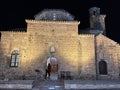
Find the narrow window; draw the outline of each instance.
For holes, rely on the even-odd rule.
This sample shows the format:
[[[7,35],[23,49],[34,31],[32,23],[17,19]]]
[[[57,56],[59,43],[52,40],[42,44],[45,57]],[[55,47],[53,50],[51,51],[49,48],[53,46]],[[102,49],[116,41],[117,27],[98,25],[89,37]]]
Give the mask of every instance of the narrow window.
[[[96,11],[93,11],[93,15],[96,15]]]
[[[107,63],[106,62],[102,60],[102,61],[99,62],[99,74],[104,75],[108,74],[107,73]]]
[[[17,50],[13,51],[13,53],[11,55],[10,67],[18,67],[19,65],[19,61],[20,57],[19,59],[19,54]]]

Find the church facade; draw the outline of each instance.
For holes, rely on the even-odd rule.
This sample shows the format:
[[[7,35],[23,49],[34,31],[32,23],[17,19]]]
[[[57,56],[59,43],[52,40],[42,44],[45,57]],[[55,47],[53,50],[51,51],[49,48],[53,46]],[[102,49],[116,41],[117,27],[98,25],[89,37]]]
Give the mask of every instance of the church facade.
[[[0,44],[0,75],[1,79],[7,78],[12,79],[35,79],[36,75],[37,74],[39,78],[44,79],[45,77],[46,70],[49,63],[51,66],[51,79],[84,79],[117,79],[117,81],[120,77],[120,45],[106,36],[105,27],[105,15],[101,15],[100,13],[100,9],[96,7],[94,7],[89,9],[90,19],[90,28],[87,30],[81,30],[79,35],[78,32],[78,26],[80,23],[79,21],[75,21],[73,16],[67,12],[63,10],[56,9],[48,10],[44,10],[36,15],[34,20],[26,20],[27,26],[27,31],[1,31]]]

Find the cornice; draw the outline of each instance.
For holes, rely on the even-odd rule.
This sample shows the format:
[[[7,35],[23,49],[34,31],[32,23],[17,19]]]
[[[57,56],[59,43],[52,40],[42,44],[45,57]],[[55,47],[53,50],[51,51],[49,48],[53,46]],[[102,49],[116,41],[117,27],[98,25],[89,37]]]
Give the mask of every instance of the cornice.
[[[28,23],[38,23],[45,24],[43,23],[50,24],[50,23],[53,24],[75,24],[79,25],[80,23],[80,21],[54,21],[42,20],[32,20],[26,19],[25,21]]]

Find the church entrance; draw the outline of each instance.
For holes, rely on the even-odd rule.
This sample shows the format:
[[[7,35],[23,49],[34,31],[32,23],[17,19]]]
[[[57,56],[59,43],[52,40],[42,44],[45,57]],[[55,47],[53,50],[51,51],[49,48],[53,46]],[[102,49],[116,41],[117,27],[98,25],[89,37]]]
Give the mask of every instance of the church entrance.
[[[50,63],[51,69],[51,73],[57,73],[58,71],[58,66],[57,59],[54,57],[50,57],[49,59],[48,57],[47,64],[47,68]]]
[[[47,60],[47,68],[50,68],[50,79],[53,80],[57,80],[58,78],[58,63],[56,58],[54,57],[49,57]]]

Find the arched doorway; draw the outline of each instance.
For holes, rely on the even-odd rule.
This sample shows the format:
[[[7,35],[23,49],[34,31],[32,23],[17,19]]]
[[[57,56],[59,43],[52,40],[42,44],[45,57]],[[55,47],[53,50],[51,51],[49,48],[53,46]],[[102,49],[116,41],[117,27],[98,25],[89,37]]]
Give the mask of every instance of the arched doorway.
[[[47,69],[49,66],[49,64],[51,68],[50,77],[51,80],[58,80],[58,63],[56,58],[54,57],[49,57],[47,60]]]
[[[107,63],[106,62],[102,60],[102,61],[99,62],[99,74],[103,75],[107,75]]]
[[[58,63],[56,58],[54,57],[49,57],[47,60],[47,68],[49,63],[51,66],[51,73],[57,73],[58,71]]]

